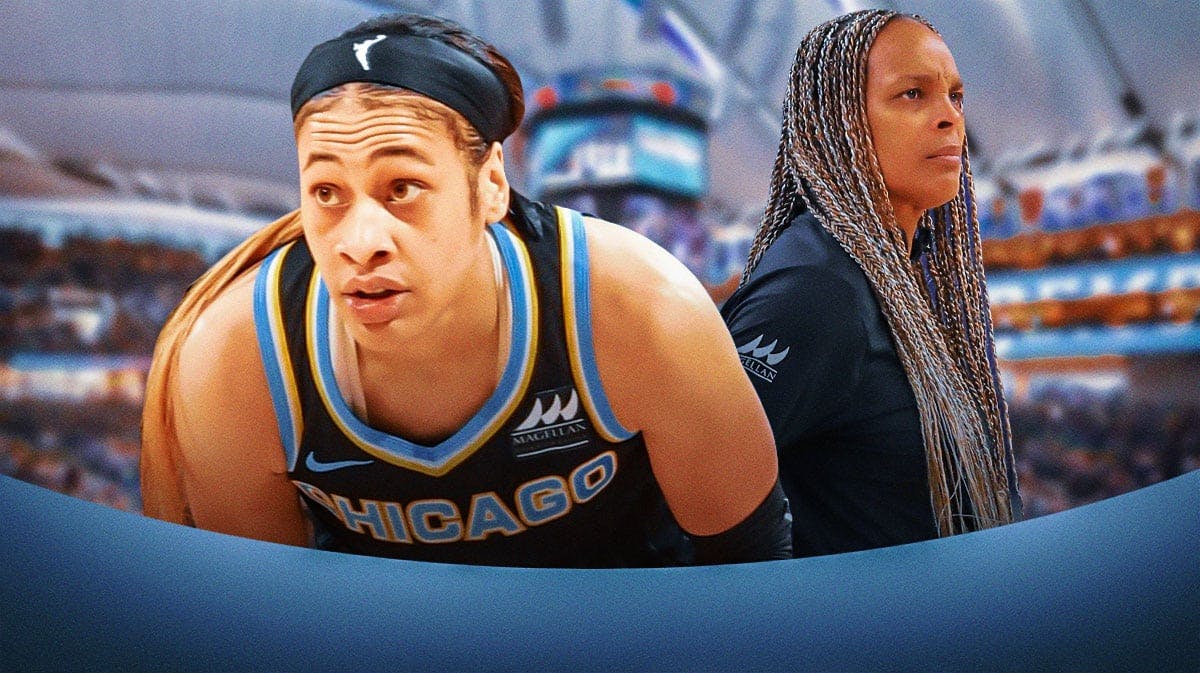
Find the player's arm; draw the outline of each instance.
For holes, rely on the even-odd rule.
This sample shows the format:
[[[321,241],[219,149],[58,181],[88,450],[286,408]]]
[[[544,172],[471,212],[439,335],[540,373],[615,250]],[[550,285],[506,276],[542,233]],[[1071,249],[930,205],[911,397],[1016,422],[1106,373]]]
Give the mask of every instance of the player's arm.
[[[592,285],[593,331],[601,380],[619,421],[626,429],[643,432],[655,476],[678,523],[695,541],[698,561],[731,562],[785,558],[790,555],[790,527],[785,501],[777,483],[777,460],[772,435],[765,413],[741,365],[733,343],[713,303],[699,281],[671,255],[642,237],[621,227],[594,219],[587,222]]]
[[[293,485],[287,480],[285,460],[257,343],[252,312],[253,274],[248,273],[234,282],[222,296],[206,308],[181,348],[176,383],[168,393],[174,396],[175,424],[179,449],[179,470],[183,488],[196,527],[250,538],[299,545],[309,544],[309,528]]]

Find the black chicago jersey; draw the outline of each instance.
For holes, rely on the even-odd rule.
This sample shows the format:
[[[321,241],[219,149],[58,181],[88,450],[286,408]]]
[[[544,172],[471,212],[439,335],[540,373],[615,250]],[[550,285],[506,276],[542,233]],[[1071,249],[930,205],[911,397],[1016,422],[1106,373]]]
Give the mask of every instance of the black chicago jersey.
[[[290,475],[319,525],[333,540],[332,548],[354,553],[441,562],[550,567],[608,567],[662,565],[651,538],[662,524],[666,510],[641,437],[620,426],[600,386],[592,341],[586,242],[581,214],[561,208],[527,203],[541,235],[520,235],[500,225],[489,226],[508,278],[512,345],[498,386],[480,410],[452,436],[431,447],[374,429],[354,415],[335,376],[330,339],[330,296],[302,239],[279,249],[263,262],[256,281],[254,319]]]

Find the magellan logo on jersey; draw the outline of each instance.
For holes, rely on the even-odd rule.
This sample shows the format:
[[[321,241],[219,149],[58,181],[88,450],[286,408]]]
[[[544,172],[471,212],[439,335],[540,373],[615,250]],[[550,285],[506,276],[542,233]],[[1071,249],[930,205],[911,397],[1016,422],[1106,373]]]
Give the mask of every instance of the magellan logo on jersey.
[[[523,420],[510,434],[515,457],[522,458],[555,451],[579,447],[589,443],[586,434],[589,427],[585,416],[580,413],[580,406],[577,392],[572,386],[538,392],[535,397],[535,403]]]
[[[737,348],[742,363],[745,369],[768,382],[773,382],[778,373],[775,366],[785,359],[790,350],[790,345],[775,353],[778,342],[778,338],[765,346],[759,346],[765,335],[760,335],[752,341]]]

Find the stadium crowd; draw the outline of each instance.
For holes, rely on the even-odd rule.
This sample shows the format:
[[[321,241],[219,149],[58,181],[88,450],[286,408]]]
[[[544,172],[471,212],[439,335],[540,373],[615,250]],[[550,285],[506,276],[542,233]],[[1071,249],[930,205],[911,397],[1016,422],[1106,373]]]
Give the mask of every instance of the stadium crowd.
[[[1026,519],[1049,514],[1119,495],[1200,468],[1200,406],[1167,405],[1136,400],[1121,390],[1096,392],[1084,387],[1055,386],[1031,395],[1026,401],[1010,402],[1012,432]]]
[[[138,480],[138,457],[140,446],[138,433],[140,409],[134,405],[103,401],[79,405],[41,401],[28,401],[17,403],[6,402],[0,407],[0,473],[62,493],[127,511],[140,511]]]
[[[20,229],[0,229],[0,320],[0,356],[6,357],[17,352],[112,354],[150,354],[159,328],[189,285],[207,266],[197,252],[169,248],[156,243],[135,243],[117,239],[96,240],[73,235],[60,246],[47,245],[37,233]]]

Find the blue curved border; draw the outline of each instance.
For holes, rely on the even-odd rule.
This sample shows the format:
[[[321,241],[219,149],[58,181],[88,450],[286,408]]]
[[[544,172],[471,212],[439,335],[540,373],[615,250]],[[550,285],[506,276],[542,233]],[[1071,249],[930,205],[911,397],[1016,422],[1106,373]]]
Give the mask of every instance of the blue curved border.
[[[1200,661],[1200,470],[1111,500],[990,531],[880,550],[792,561],[694,568],[607,570],[552,570],[471,567],[359,557],[252,541],[149,520],[0,477],[0,518],[8,534],[0,555],[0,650],[6,670],[316,670],[343,671],[582,670],[959,670],[1198,670]]]

